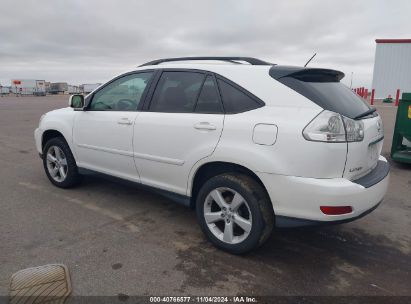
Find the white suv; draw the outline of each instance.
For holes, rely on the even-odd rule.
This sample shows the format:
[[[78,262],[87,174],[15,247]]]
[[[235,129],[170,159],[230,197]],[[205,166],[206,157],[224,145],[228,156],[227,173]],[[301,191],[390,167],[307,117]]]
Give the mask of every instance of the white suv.
[[[274,227],[291,227],[327,223],[345,222],[361,217],[376,208],[387,191],[389,176],[389,164],[380,154],[383,143],[383,127],[379,115],[340,81],[344,74],[335,70],[274,65],[255,58],[241,57],[185,57],[152,61],[113,79],[86,96],[74,95],[70,97],[70,107],[52,111],[42,116],[35,132],[35,141],[49,179],[56,186],[66,188],[78,183],[82,174],[91,171],[138,183],[150,189],[156,189],[173,200],[196,209],[200,226],[210,241],[218,247],[233,253],[244,253],[264,243]]]

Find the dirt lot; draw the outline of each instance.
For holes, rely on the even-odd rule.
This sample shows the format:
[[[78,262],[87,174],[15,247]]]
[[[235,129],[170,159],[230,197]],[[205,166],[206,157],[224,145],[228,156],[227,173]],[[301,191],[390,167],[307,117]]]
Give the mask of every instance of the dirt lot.
[[[246,256],[234,256],[217,250],[205,240],[196,222],[195,213],[156,194],[94,177],[87,177],[80,187],[70,190],[62,190],[51,185],[43,171],[42,165],[34,146],[33,132],[41,115],[49,110],[66,106],[68,96],[41,97],[0,97],[0,295],[6,295],[8,280],[11,274],[23,268],[51,263],[65,263],[70,270],[75,295],[127,295],[388,295],[411,295],[411,167],[390,162],[392,167],[389,191],[382,205],[365,218],[339,226],[276,231],[265,246]],[[388,158],[396,112],[393,105],[377,105],[378,110],[383,118],[386,138],[383,153]]]

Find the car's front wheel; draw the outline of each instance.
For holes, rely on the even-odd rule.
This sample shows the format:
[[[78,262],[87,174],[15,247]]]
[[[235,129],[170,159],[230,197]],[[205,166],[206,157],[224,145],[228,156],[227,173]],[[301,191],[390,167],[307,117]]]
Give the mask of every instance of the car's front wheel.
[[[247,175],[234,173],[215,176],[207,181],[201,188],[197,197],[196,208],[197,214],[201,228],[207,237],[215,246],[219,248],[235,254],[240,254],[245,253],[263,244],[270,235],[274,224],[274,216],[272,206],[264,188],[252,178]]]
[[[81,179],[75,160],[67,143],[64,138],[58,137],[48,140],[43,149],[43,165],[47,176],[52,183],[56,186],[63,188],[68,188],[73,186],[79,183]]]

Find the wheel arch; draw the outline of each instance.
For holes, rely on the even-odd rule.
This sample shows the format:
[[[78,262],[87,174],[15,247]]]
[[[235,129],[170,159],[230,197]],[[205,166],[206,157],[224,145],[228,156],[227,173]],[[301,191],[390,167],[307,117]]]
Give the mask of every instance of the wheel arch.
[[[64,139],[68,145],[72,153],[75,160],[77,161],[75,150],[73,149],[72,142],[70,139],[71,133],[67,130],[64,128],[58,128],[51,126],[50,127],[50,128],[45,129],[42,134],[41,137],[41,151],[43,151],[43,149],[48,140],[52,139],[53,138],[60,137]]]
[[[190,203],[190,208],[195,208],[196,201],[196,197],[202,184],[207,180],[213,177],[221,174],[230,172],[246,174],[252,178],[256,181],[262,186],[266,193],[269,198],[268,192],[265,186],[262,181],[253,171],[246,167],[242,165],[230,162],[224,161],[211,161],[203,164],[197,168],[193,176],[189,185],[190,195],[191,196]]]
[[[53,129],[48,129],[43,132],[41,142],[41,148],[43,149],[45,145],[50,139],[58,137],[62,137],[67,142],[66,138],[64,136],[60,131]]]

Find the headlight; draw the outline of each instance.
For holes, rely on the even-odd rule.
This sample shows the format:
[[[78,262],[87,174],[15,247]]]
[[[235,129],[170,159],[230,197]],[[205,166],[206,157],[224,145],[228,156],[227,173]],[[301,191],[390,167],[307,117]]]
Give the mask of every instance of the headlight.
[[[316,117],[304,128],[303,133],[304,138],[310,141],[329,142],[345,142],[362,141],[364,136],[364,126],[362,121],[357,121],[343,116],[331,111],[325,110]]]

